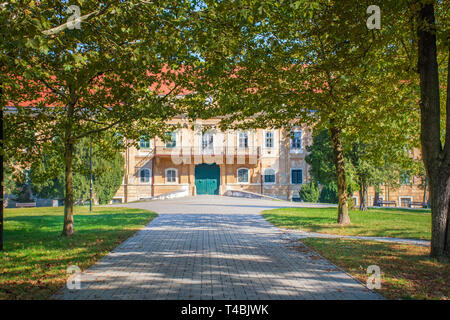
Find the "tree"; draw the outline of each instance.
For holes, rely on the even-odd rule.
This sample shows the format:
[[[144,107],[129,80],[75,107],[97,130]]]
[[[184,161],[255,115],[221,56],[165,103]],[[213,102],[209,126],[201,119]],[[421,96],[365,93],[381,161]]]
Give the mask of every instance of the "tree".
[[[327,130],[315,130],[313,136],[313,143],[307,147],[308,154],[305,158],[306,162],[310,165],[310,172],[312,180],[327,187],[325,193],[330,195],[326,195],[327,202],[338,203],[334,199],[334,190],[337,191],[337,180],[335,167],[333,159],[333,148],[330,135]],[[351,194],[358,188],[356,179],[355,170],[352,163],[345,154],[345,170],[349,173],[346,181],[347,185],[346,189],[349,194]]]
[[[431,256],[440,259],[446,260],[450,259],[450,136],[450,129],[448,125],[450,121],[450,41],[449,14],[450,10],[448,1],[419,1],[417,7],[413,7],[412,11],[416,21],[416,28],[418,39],[418,63],[417,67],[420,78],[421,139],[423,160],[429,181],[432,217]],[[442,54],[447,55],[447,65],[446,69],[447,79],[443,79],[443,83],[440,87],[440,69],[438,63],[438,48],[445,50]],[[441,88],[446,88],[446,104],[445,109],[446,127],[443,139],[441,139]],[[436,21],[436,11],[440,20]]]
[[[2,78],[12,79],[3,84],[2,108],[6,103],[16,109],[5,119],[6,154],[21,160],[25,168],[45,150],[53,147],[64,154],[65,180],[65,202],[63,236],[69,236],[74,233],[73,214],[74,193],[73,184],[73,164],[75,147],[81,139],[87,137],[98,139],[102,132],[112,129],[123,135],[126,144],[132,143],[144,134],[153,135],[161,134],[165,129],[164,121],[180,113],[178,100],[170,100],[188,87],[182,78],[190,72],[186,67],[183,73],[175,71],[184,64],[189,65],[190,53],[179,36],[178,28],[183,20],[183,15],[190,6],[189,2],[159,2],[158,4],[138,0],[109,2],[85,1],[78,3],[82,12],[96,12],[83,19],[80,29],[69,27],[66,23],[70,15],[66,3],[42,2],[25,3],[13,1],[6,2],[7,21],[20,21],[20,28],[15,29],[19,35],[7,34],[2,39],[17,49],[4,48],[5,58]],[[48,32],[56,24],[56,32]]]
[[[89,165],[90,155],[89,148],[93,147],[93,173],[94,177],[93,186],[95,196],[100,204],[108,204],[122,183],[124,162],[123,158],[118,148],[119,144],[110,133],[104,133],[105,141],[103,147],[93,143],[87,138],[83,138],[77,146],[74,155],[74,173],[73,177],[74,191],[74,203],[83,204],[90,198],[90,189],[89,184],[90,174]],[[65,198],[63,160],[59,151],[51,155],[47,154],[41,159],[31,165],[29,177],[31,188],[34,194],[41,198],[61,199]]]
[[[299,191],[299,195],[302,200],[303,201],[308,202],[312,202],[314,203],[319,201],[319,197],[320,193],[318,185],[314,182],[311,182],[307,184],[303,184],[301,190]]]
[[[319,201],[322,203],[334,203],[332,204],[338,203],[338,192],[336,183],[334,181],[330,183],[323,186],[321,191],[320,194]]]
[[[344,1],[298,1],[288,4],[281,2],[262,2],[244,1],[239,5],[206,1],[206,8],[199,13],[199,21],[203,22],[201,30],[191,30],[197,34],[198,45],[197,50],[204,60],[201,71],[201,81],[196,88],[198,92],[213,98],[216,106],[191,110],[191,117],[205,117],[220,114],[226,116],[222,123],[223,128],[232,125],[236,127],[289,127],[307,123],[315,126],[318,130],[325,129],[331,134],[334,166],[339,199],[338,212],[338,224],[349,224],[347,183],[348,175],[345,166],[343,135],[351,131],[361,136],[368,135],[367,124],[377,128],[369,130],[381,135],[390,133],[382,129],[385,122],[398,123],[396,133],[406,136],[408,116],[416,112],[403,93],[411,89],[405,84],[400,82],[401,77],[392,72],[386,72],[386,68],[380,61],[396,61],[392,57],[399,53],[385,47],[386,34],[382,31],[370,30],[366,27],[366,9],[373,1],[348,2]],[[390,19],[388,11],[384,19]],[[394,97],[389,102],[385,97]]]

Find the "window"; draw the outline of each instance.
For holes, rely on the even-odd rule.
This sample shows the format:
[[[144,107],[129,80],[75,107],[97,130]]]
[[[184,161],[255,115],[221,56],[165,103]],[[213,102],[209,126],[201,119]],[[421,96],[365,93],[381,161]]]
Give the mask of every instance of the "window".
[[[399,203],[401,207],[411,207],[412,197],[410,196],[406,196],[402,197],[403,196],[399,197]]]
[[[291,169],[291,184],[302,184],[303,182],[303,170],[301,169]]]
[[[151,143],[150,139],[146,137],[142,137],[140,140],[139,145],[141,149],[147,149],[151,147]]]
[[[177,170],[173,168],[168,168],[170,169],[166,169],[166,183],[177,183]]]
[[[176,147],[176,133],[174,132],[167,132],[166,135],[166,145],[165,143],[166,148],[172,148]]]
[[[150,180],[150,170],[145,168],[139,171],[139,181],[142,183],[148,183]]]
[[[248,148],[248,133],[246,132],[239,132],[239,148]]]
[[[237,179],[238,183],[249,183],[249,170],[246,168],[239,168],[237,172]]]
[[[269,131],[265,132],[265,147],[268,148],[273,148],[274,144],[274,136],[273,131]]]
[[[214,135],[211,133],[204,133],[202,136],[202,150],[207,151],[211,151],[213,150],[214,142]]]
[[[264,183],[269,184],[274,184],[276,180],[276,175],[275,170],[271,169],[265,169],[264,174]]]
[[[291,150],[301,150],[302,148],[302,132],[300,131],[293,131],[291,135]]]

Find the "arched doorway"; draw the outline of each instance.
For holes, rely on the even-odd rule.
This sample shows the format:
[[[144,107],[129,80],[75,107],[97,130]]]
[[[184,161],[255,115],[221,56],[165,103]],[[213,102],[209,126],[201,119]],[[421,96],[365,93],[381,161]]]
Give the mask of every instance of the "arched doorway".
[[[220,177],[220,167],[216,164],[200,164],[195,167],[195,176],[196,194],[200,195],[204,194],[213,195],[219,195]]]

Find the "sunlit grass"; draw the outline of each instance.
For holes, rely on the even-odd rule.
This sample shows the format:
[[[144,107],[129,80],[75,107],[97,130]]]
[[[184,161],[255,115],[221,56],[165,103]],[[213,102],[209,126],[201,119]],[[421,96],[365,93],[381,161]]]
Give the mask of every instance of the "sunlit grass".
[[[429,240],[431,236],[431,219],[430,210],[382,209],[370,209],[365,212],[357,210],[353,210],[349,212],[352,224],[344,227],[337,224],[337,208],[285,208],[263,211],[263,217],[276,226],[282,228],[299,229],[312,232],[345,235],[370,236],[393,237],[400,238],[423,239]]]
[[[0,253],[0,299],[47,299],[66,282],[67,277],[66,270],[69,265],[77,265],[83,270],[94,263],[157,216],[155,213],[140,209],[101,207],[94,208],[94,212],[89,212],[88,207],[75,207],[74,223],[75,227],[75,234],[71,237],[61,237],[63,222],[63,208],[39,208],[5,209],[4,251]]]
[[[450,299],[449,281],[450,277],[450,265],[430,258],[429,253],[429,247],[407,245],[403,244],[385,243],[355,240],[307,238],[302,241],[338,266],[342,268],[364,283],[368,280],[367,267],[371,265],[376,265],[380,267],[381,275],[381,288],[377,291],[389,299]]]

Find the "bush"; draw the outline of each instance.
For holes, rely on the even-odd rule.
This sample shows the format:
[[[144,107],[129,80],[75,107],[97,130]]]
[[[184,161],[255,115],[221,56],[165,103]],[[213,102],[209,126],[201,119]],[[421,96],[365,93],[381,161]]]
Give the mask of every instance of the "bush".
[[[299,195],[302,201],[307,202],[318,202],[319,200],[320,191],[316,183],[312,182],[311,183],[302,185],[302,187],[300,191],[299,190]]]
[[[324,185],[320,194],[319,201],[319,202],[324,203],[338,203],[338,197],[337,186],[335,183],[331,183],[327,185]]]

